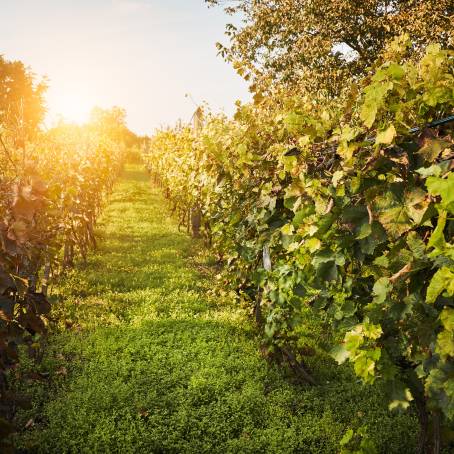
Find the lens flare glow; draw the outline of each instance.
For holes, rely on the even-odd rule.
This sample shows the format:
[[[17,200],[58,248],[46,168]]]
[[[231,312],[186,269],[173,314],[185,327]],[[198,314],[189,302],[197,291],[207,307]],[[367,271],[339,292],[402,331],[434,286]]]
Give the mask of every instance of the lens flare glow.
[[[89,120],[90,113],[94,105],[89,100],[78,94],[75,93],[66,95],[56,101],[52,109],[55,112],[66,121],[79,124],[84,123]]]

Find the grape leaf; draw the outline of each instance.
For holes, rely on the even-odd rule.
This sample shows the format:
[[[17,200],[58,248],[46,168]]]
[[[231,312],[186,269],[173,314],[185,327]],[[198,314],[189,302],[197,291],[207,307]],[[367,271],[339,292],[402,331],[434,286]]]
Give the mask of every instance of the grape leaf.
[[[426,301],[429,304],[433,304],[439,295],[445,290],[447,290],[449,296],[454,296],[454,272],[447,267],[443,267],[437,271],[432,278],[427,290]]]
[[[435,177],[429,177],[426,182],[430,195],[441,196],[441,206],[445,209],[454,214],[454,173],[451,173],[446,179]]]
[[[393,124],[391,124],[386,130],[380,131],[377,135],[375,142],[377,144],[391,144],[393,141],[397,133]]]

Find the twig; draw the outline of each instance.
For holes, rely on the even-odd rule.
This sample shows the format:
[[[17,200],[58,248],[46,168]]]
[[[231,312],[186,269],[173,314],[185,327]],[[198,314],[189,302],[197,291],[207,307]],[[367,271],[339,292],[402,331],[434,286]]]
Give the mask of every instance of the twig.
[[[411,270],[411,263],[410,263],[408,264],[407,264],[399,271],[392,276],[389,280],[389,281],[393,283],[404,275],[409,273]]]
[[[335,199],[331,198],[325,212],[325,215],[330,213],[334,205],[334,200]]]
[[[372,224],[373,220],[373,214],[371,209],[369,205],[366,205],[369,217],[369,224]]]

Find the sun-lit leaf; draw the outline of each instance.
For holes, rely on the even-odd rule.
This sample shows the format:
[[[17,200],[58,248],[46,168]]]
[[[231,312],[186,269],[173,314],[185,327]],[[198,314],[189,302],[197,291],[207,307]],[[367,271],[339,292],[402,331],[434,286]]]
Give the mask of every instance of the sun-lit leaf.
[[[454,294],[454,271],[452,271],[446,267],[442,267],[433,276],[427,289],[426,302],[429,304],[433,304],[437,298],[443,291],[447,291],[448,295],[453,296]]]
[[[454,214],[454,173],[450,173],[448,178],[444,179],[436,177],[429,177],[426,182],[428,189],[430,194],[436,196],[441,196],[441,206],[445,209]]]
[[[377,144],[391,144],[393,141],[397,133],[395,129],[394,125],[391,124],[388,128],[378,133],[375,142]]]
[[[341,364],[345,362],[350,356],[350,354],[348,350],[342,345],[338,345],[331,350],[330,354],[335,360],[338,364]]]

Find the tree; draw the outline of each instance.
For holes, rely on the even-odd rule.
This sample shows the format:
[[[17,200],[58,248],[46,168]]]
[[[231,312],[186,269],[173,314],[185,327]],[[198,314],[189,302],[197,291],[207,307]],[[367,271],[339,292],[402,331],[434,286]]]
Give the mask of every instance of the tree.
[[[252,91],[267,91],[277,83],[294,90],[311,92],[323,90],[330,96],[337,95],[348,79],[361,77],[380,55],[388,41],[404,33],[408,34],[412,41],[412,53],[420,54],[429,42],[438,42],[451,49],[454,44],[452,26],[454,7],[453,0],[249,0],[226,1],[218,0],[206,0],[210,5],[224,4],[228,13],[242,17],[242,26],[227,25],[226,33],[230,38],[230,48],[218,43],[220,54],[233,63],[240,74],[252,82]]]
[[[19,140],[23,140],[28,138],[34,134],[42,121],[46,112],[44,101],[44,95],[47,88],[45,81],[36,82],[34,74],[19,61],[9,61],[0,55],[0,126],[10,131]]]
[[[118,142],[122,142],[129,147],[137,144],[138,139],[136,135],[128,129],[126,122],[126,112],[122,107],[115,106],[110,109],[103,109],[98,107],[92,108],[89,126],[91,126],[96,130],[104,134],[112,140]]]

